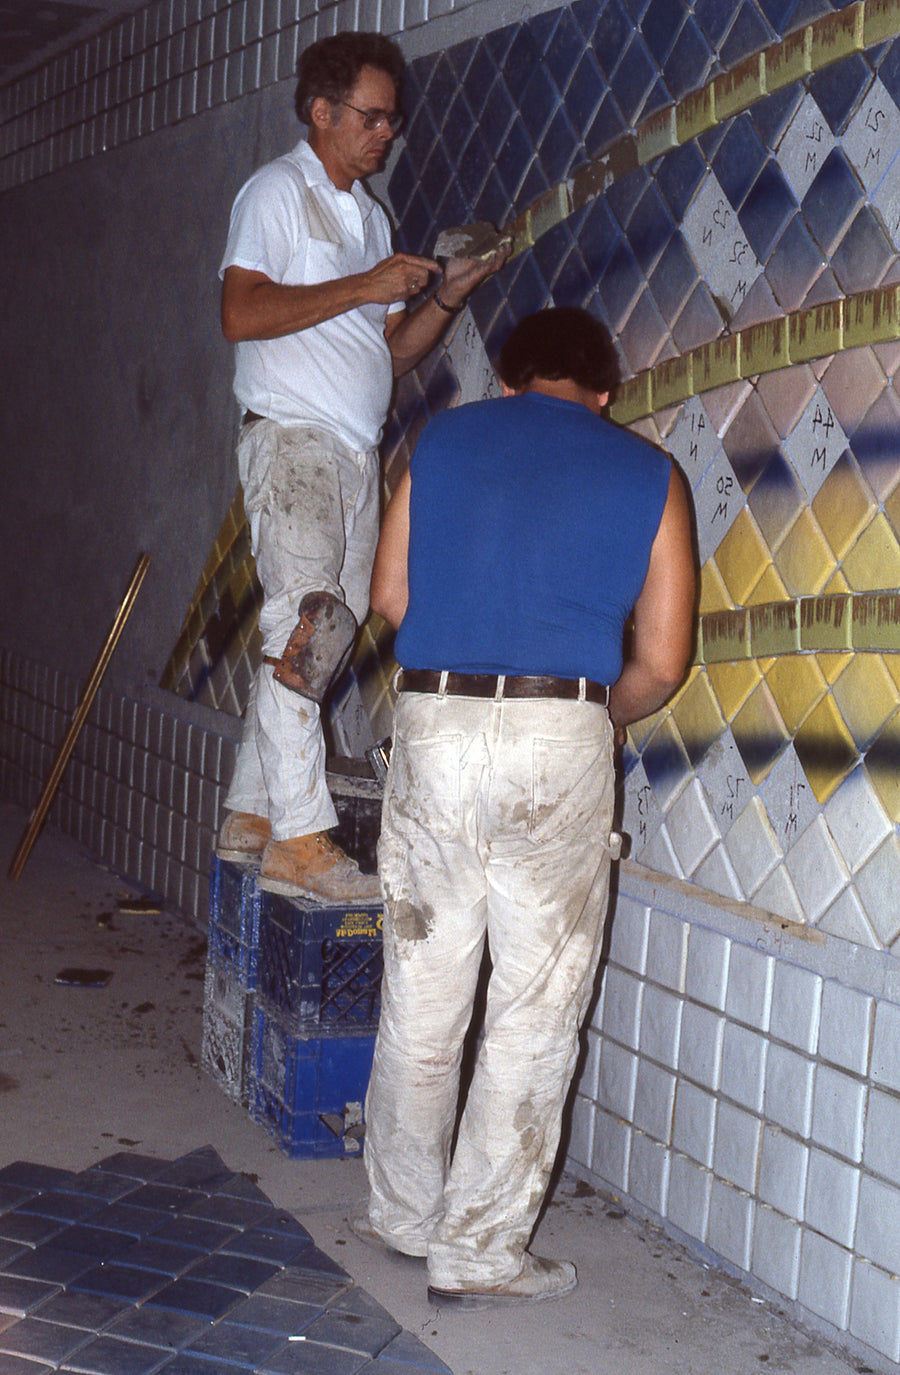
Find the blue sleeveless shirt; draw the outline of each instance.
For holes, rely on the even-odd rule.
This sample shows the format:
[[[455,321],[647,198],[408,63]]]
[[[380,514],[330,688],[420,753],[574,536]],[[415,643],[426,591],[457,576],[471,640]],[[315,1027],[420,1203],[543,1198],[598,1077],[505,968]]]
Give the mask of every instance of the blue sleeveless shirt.
[[[604,420],[580,404],[534,392],[462,406],[441,413],[427,425],[411,460],[409,603],[394,646],[402,667],[585,678],[612,685],[621,674],[623,628],[645,581],[651,549],[668,495],[671,461],[647,441]]]

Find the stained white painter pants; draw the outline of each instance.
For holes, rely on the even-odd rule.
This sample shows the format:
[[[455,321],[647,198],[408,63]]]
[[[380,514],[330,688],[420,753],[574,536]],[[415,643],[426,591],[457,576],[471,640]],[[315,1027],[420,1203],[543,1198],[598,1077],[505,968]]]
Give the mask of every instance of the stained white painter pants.
[[[298,620],[298,606],[305,593],[323,589],[344,600],[360,624],[366,616],[379,517],[379,468],[377,452],[361,453],[346,448],[334,435],[311,427],[285,428],[265,419],[243,426],[238,449],[238,462],[256,567],[265,598],[259,620],[264,654],[280,657]],[[225,808],[269,817],[277,841],[313,833],[336,825],[336,814],[325,782],[325,748],[318,705],[274,681],[272,667],[262,663],[252,685],[235,769]]]
[[[606,708],[585,701],[487,700],[402,692],[398,703],[379,850],[385,905],[382,1011],[367,1103],[365,1156],[370,1186],[370,1218],[377,1232],[410,1254],[427,1255],[430,1279],[436,1285],[494,1284],[517,1277],[558,1150],[562,1109],[578,1054],[578,1030],[591,997],[608,900],[613,793],[612,730]],[[483,1037],[451,1164],[450,1149],[457,1109],[462,1043],[469,1025],[485,936],[493,963]]]

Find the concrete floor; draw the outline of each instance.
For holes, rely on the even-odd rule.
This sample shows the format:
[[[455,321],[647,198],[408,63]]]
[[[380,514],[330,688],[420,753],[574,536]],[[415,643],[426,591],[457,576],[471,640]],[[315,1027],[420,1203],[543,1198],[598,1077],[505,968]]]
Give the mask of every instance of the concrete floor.
[[[762,1369],[793,1375],[840,1375],[866,1368],[833,1352],[727,1278],[704,1267],[650,1226],[633,1219],[573,1178],[564,1176],[539,1229],[537,1253],[571,1258],[579,1268],[580,1289],[564,1300],[530,1309],[463,1314],[441,1311],[427,1301],[423,1262],[378,1256],[355,1239],[346,1226],[347,1211],[365,1193],[362,1161],[295,1162],[288,1160],[241,1108],[231,1103],[200,1068],[205,935],[174,915],[122,914],[116,905],[135,891],[87,857],[69,839],[46,827],[17,883],[0,877],[0,1167],[19,1160],[80,1171],[124,1148],[173,1159],[207,1144],[214,1147],[230,1170],[247,1172],[275,1205],[288,1209],[309,1229],[318,1247],[341,1263],[364,1289],[448,1364],[456,1375],[746,1375]],[[24,812],[0,803],[0,863],[4,875],[26,823]],[[111,971],[105,988],[57,985],[59,971],[72,967]]]

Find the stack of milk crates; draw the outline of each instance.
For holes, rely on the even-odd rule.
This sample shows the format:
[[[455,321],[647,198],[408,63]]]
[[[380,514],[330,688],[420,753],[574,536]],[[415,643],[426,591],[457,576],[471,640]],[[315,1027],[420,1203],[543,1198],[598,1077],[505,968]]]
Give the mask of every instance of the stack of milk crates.
[[[211,874],[209,936],[204,1001],[202,1064],[207,1073],[269,1133],[289,1157],[307,1159],[356,1155],[362,1151],[365,1094],[371,1069],[380,1004],[383,910],[380,904],[327,905],[265,892],[258,887],[256,866],[213,858]],[[380,788],[374,781],[353,780],[351,785],[328,777],[340,822],[336,838],[366,872],[374,872]]]

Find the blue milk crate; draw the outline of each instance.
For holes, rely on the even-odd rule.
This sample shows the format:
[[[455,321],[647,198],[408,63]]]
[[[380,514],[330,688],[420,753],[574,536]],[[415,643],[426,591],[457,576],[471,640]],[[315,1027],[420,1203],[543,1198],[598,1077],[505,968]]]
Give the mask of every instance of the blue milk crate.
[[[244,1104],[248,1102],[252,1037],[252,1011],[257,974],[260,899],[255,870],[214,857],[211,864],[210,911],[204,996],[201,1066],[231,1098]]]
[[[339,1158],[361,1154],[364,1130],[363,1106],[372,1064],[375,1038],[373,1034],[305,1039],[295,1035],[267,1009],[257,1004],[253,1013],[253,1041],[249,1107],[251,1119],[263,1126],[290,1158]]]
[[[263,892],[261,898],[256,998],[293,1034],[339,1036],[376,1030],[380,1011],[380,990],[383,967],[382,930],[384,913],[381,904],[360,904],[335,907]]]

